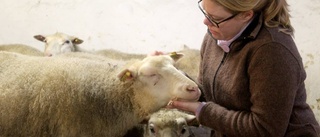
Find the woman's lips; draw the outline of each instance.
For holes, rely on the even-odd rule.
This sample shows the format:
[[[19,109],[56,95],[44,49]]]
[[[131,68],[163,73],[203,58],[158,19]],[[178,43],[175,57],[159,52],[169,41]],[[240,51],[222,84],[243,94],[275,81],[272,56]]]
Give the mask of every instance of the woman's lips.
[[[217,32],[213,30],[209,30],[212,35],[216,35],[217,33]]]

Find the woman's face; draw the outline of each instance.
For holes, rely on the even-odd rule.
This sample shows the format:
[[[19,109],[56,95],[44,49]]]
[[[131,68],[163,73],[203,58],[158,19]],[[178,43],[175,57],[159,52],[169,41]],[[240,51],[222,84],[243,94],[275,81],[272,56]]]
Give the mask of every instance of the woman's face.
[[[233,16],[233,14],[229,12],[220,5],[216,4],[214,1],[210,0],[204,0],[199,4],[202,4],[203,9],[213,22],[220,23],[218,24],[219,28],[215,23],[210,22],[208,18],[204,18],[204,24],[207,25],[209,30],[214,38],[218,40],[228,40],[232,39],[245,25],[246,23],[243,18],[242,20],[240,14]]]

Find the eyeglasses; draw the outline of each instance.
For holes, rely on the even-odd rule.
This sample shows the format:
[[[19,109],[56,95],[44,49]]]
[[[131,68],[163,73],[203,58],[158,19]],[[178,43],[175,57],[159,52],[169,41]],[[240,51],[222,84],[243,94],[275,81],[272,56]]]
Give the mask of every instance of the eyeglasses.
[[[202,0],[199,0],[198,2],[198,6],[199,8],[207,19],[216,27],[219,28],[219,24],[220,24],[229,20],[233,18],[239,14],[235,14],[219,22],[214,21],[211,16],[208,15],[202,7],[201,4]]]

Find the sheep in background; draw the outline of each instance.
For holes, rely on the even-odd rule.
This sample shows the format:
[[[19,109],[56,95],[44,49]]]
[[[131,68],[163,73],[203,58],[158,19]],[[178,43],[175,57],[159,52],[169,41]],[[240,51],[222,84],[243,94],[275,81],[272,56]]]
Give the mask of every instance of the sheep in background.
[[[185,45],[183,49],[177,52],[184,54],[184,57],[182,59],[178,60],[176,64],[175,63],[175,67],[181,70],[186,73],[187,73],[188,76],[192,78],[190,79],[196,80],[199,73],[200,59],[200,50],[196,49],[192,49]]]
[[[184,54],[184,57],[177,61],[177,63],[175,63],[176,68],[180,69],[181,70],[186,73],[192,79],[196,80],[197,77],[199,72],[200,58],[200,50],[196,49],[192,49],[185,45],[184,44],[184,48],[182,50],[176,51],[176,52]],[[128,60],[133,58],[136,59],[141,59],[148,55],[142,54],[127,53],[111,49],[103,49],[93,52],[93,54],[99,55],[118,60]]]
[[[144,54],[139,54],[127,53],[119,51],[112,49],[105,49],[94,51],[89,51],[82,48],[77,45],[81,44],[84,41],[76,37],[68,35],[63,33],[57,32],[57,33],[50,35],[45,36],[41,35],[35,35],[34,38],[38,40],[46,43],[44,52],[46,56],[53,56],[64,53],[71,52],[86,52],[95,54],[108,57],[109,58],[119,60],[129,60],[133,58],[136,59],[141,59],[147,56]],[[177,52],[185,54],[185,57],[180,60],[176,63],[176,67],[187,73],[192,79],[196,79],[198,74],[200,61],[200,51],[197,49],[192,49],[185,45],[184,44],[184,48]]]
[[[199,98],[200,92],[196,84],[185,76],[173,66],[174,62],[180,58],[181,54],[154,56],[149,56],[142,60],[122,66],[112,64],[105,61],[99,61],[73,57],[58,57],[53,58],[29,56],[8,52],[1,51],[0,57],[0,136],[66,136],[70,137],[93,136],[119,137],[124,135],[127,131],[140,122],[147,116],[165,106],[171,99],[176,98],[193,101]]]
[[[147,56],[146,54],[140,54],[130,53],[122,52],[117,50],[111,49],[102,49],[100,50],[95,51],[92,53],[99,55],[114,59],[121,60],[139,59],[141,59]]]
[[[35,35],[34,38],[40,41],[45,43],[45,48],[44,52],[46,56],[54,56],[65,53],[72,52],[86,52],[104,56],[114,59],[129,60],[133,58],[136,59],[142,59],[147,56],[146,55],[138,54],[130,54],[121,52],[116,50],[110,49],[94,51],[85,50],[78,45],[83,43],[83,40],[73,36],[71,36],[67,34],[59,32],[57,32],[57,33],[49,35],[43,36],[45,35]]]
[[[175,109],[174,109],[163,108],[156,112],[155,112],[145,119],[145,120],[135,127],[127,132],[127,134],[123,137],[194,137],[194,136],[191,130],[192,126],[189,126],[189,124],[196,123],[198,124],[196,120],[195,121],[195,116],[186,112]]]
[[[103,61],[107,61],[112,64],[123,64],[129,61],[133,61],[138,59],[127,60],[119,60],[108,58],[104,56],[93,54],[85,52],[67,52],[69,53],[60,54],[54,57],[62,57],[66,58],[64,57],[75,58],[79,58],[88,60]],[[139,60],[142,60],[144,58],[140,59]]]
[[[39,56],[44,56],[44,53],[37,49],[27,45],[21,44],[3,44],[5,45],[0,45],[0,51],[5,51],[18,53],[26,55]]]
[[[164,108],[152,114],[149,119],[147,124],[144,129],[144,137],[194,137],[194,135],[191,130],[190,127],[191,127],[190,123],[196,121],[195,116],[186,112],[176,109],[170,109]]]
[[[76,37],[68,35],[63,33],[57,32],[57,33],[49,35],[43,36],[45,35],[35,35],[34,38],[40,41],[45,43],[45,48],[44,52],[46,56],[54,56],[62,53],[71,52],[78,52],[87,51],[79,46],[79,44],[83,43],[83,40],[80,39]]]

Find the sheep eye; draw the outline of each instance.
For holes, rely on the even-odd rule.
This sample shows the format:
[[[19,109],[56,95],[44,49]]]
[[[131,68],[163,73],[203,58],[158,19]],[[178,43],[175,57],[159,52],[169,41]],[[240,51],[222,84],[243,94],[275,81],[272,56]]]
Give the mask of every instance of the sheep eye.
[[[156,85],[159,81],[159,77],[158,79],[156,76],[158,75],[154,74],[152,75],[151,76],[151,77],[156,77],[156,78],[156,80],[154,84],[155,87]]]
[[[187,131],[187,127],[188,126],[184,125],[181,131],[181,134],[185,134]]]
[[[155,133],[155,129],[152,127],[150,127],[150,132],[154,134]]]
[[[184,127],[181,131],[181,135],[182,134],[186,133],[186,129]]]
[[[71,42],[68,40],[66,40],[65,43],[68,44]]]
[[[149,77],[155,77],[156,75],[157,74],[153,74],[149,75]]]
[[[149,129],[151,133],[155,134],[155,132],[156,132],[153,124],[149,124]]]

